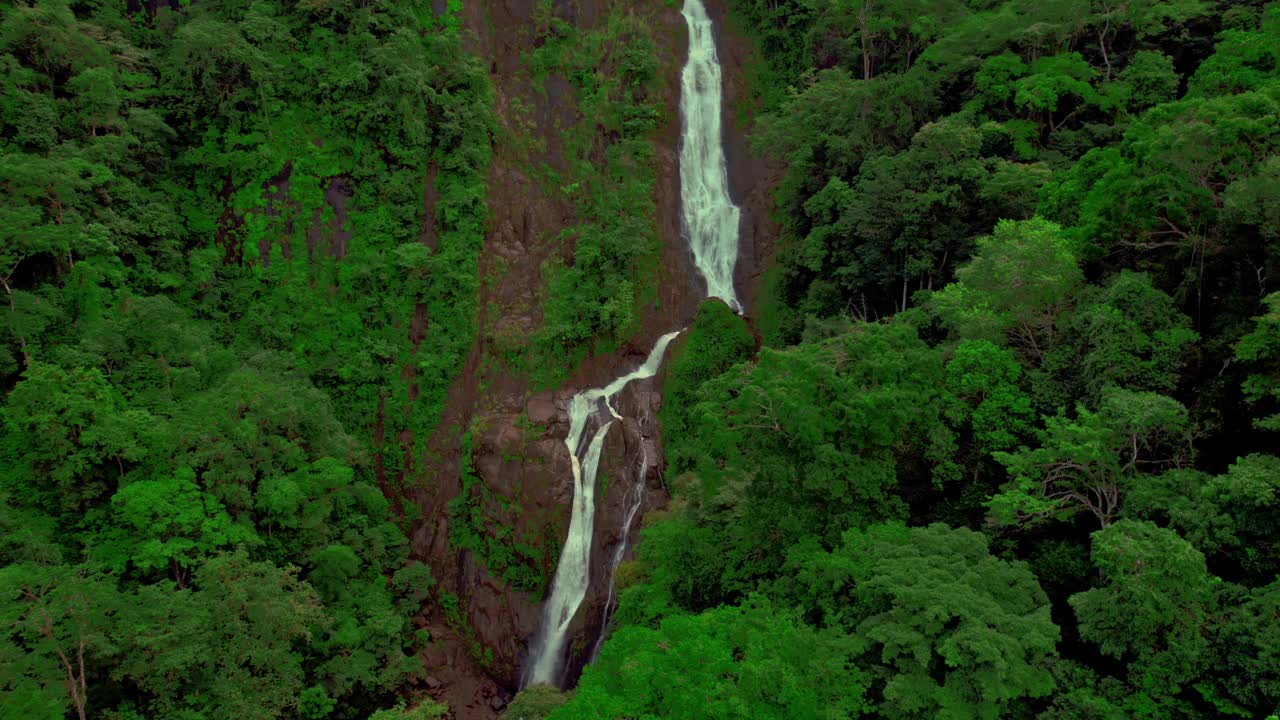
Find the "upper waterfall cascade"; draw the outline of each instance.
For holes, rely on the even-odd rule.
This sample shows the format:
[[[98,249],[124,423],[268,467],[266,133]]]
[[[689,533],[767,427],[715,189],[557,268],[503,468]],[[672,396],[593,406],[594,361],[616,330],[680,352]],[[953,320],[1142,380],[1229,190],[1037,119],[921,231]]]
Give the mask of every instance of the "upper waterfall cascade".
[[[681,198],[683,221],[696,266],[706,281],[708,297],[718,297],[739,313],[742,309],[734,289],[734,271],[738,249],[739,210],[728,196],[728,178],[721,136],[721,77],[710,18],[700,0],[686,0],[682,12],[689,30],[689,55],[682,72],[681,110],[682,143],[680,155]],[[569,409],[570,429],[565,441],[571,457],[574,495],[569,528],[548,598],[543,607],[541,625],[531,644],[523,680],[524,684],[560,684],[570,627],[588,589],[594,523],[596,474],[605,437],[614,424],[622,419],[611,400],[633,381],[655,376],[668,346],[680,331],[663,334],[639,368],[618,378],[605,387],[580,391],[573,397]],[[619,544],[611,557],[609,588],[604,610],[606,621],[613,599],[612,574],[625,554],[630,527],[642,503],[648,451],[644,451],[634,484],[625,494],[626,511]],[[592,649],[598,653],[604,630]]]
[[[695,262],[707,284],[707,296],[720,298],[736,311],[741,311],[734,287],[734,272],[738,251],[739,208],[732,202],[728,192],[728,175],[721,134],[721,108],[722,82],[711,21],[701,0],[686,0],[682,10],[689,32],[689,54],[681,78],[682,145],[680,155],[680,168],[683,220]]]

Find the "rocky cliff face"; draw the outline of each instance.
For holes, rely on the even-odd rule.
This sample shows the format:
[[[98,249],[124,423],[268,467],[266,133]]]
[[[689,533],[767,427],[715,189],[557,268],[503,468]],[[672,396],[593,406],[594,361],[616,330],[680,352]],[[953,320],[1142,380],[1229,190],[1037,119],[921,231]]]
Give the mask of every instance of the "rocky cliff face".
[[[577,220],[572,205],[541,187],[527,170],[541,163],[560,171],[567,164],[562,130],[580,119],[568,81],[552,74],[539,93],[520,58],[535,46],[535,0],[485,0],[465,3],[465,24],[477,55],[489,61],[500,125],[489,175],[489,223],[482,263],[481,331],[462,375],[453,384],[442,423],[429,441],[422,481],[413,496],[422,513],[413,535],[414,554],[430,564],[443,592],[457,596],[457,613],[433,605],[420,620],[434,640],[423,652],[431,672],[425,690],[450,705],[456,718],[493,718],[516,691],[526,642],[538,626],[540,600],[496,578],[470,552],[450,546],[447,504],[461,490],[461,431],[472,429],[471,470],[487,488],[489,533],[546,540],[546,575],[551,576],[567,526],[573,488],[567,448],[567,401],[578,389],[599,386],[640,363],[659,335],[688,324],[704,293],[681,231],[679,196],[679,73],[686,55],[686,28],[678,9],[656,1],[637,3],[634,11],[646,13],[661,57],[663,123],[653,140],[657,158],[656,201],[664,271],[655,306],[642,318],[640,332],[616,354],[586,359],[560,390],[536,392],[522,379],[501,371],[493,338],[534,334],[541,321],[538,299],[543,261],[562,249],[552,239]],[[631,420],[609,432],[599,473],[607,484],[598,497],[591,588],[578,614],[570,676],[577,677],[600,630],[607,586],[607,565],[620,538],[625,486],[642,471],[649,486],[643,511],[664,503],[660,431],[656,424],[660,378],[631,385],[619,400]],[[743,208],[743,252],[738,265],[738,285],[750,311],[758,276],[776,233],[768,220],[769,190],[777,174],[748,152],[744,132],[731,109],[746,92],[743,69],[750,46],[727,29],[723,3],[710,2],[716,20],[726,89],[726,137],[733,197]],[[609,10],[604,0],[556,0],[555,13],[575,26],[590,28]]]

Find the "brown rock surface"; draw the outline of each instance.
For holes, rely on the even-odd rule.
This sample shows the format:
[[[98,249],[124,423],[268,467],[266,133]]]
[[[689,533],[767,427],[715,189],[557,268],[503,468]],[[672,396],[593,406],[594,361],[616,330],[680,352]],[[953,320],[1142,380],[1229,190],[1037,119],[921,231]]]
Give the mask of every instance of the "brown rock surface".
[[[489,507],[490,517],[519,537],[547,538],[546,571],[552,574],[567,527],[573,490],[566,436],[568,399],[579,389],[599,386],[640,363],[660,335],[689,324],[704,289],[682,234],[679,206],[679,76],[686,50],[686,28],[678,8],[650,2],[662,64],[664,124],[654,137],[658,169],[655,191],[664,270],[656,305],[644,314],[639,333],[616,353],[586,359],[557,391],[536,391],[491,360],[496,338],[531,336],[540,325],[539,295],[542,262],[557,250],[559,230],[578,221],[570,203],[545,191],[526,171],[540,162],[560,171],[566,167],[561,129],[578,120],[571,87],[563,78],[549,77],[542,93],[534,90],[520,58],[533,47],[534,0],[492,0],[464,4],[464,28],[473,34],[470,48],[489,63],[499,123],[489,175],[488,204],[491,213],[481,261],[482,294],[479,338],[449,394],[442,423],[428,441],[422,474],[409,493],[421,512],[411,537],[414,554],[431,565],[441,592],[454,594],[467,626],[459,626],[435,603],[428,603],[421,621],[434,639],[422,652],[429,673],[424,692],[449,704],[455,719],[490,720],[517,689],[525,644],[539,623],[539,599],[506,586],[471,556],[450,546],[447,505],[460,491],[462,434],[472,431],[472,469],[503,507]],[[644,509],[660,506],[666,499],[658,478],[663,465],[657,416],[661,377],[631,385],[615,404],[628,420],[610,428],[599,471],[607,490],[599,495],[590,592],[578,614],[569,675],[576,679],[601,628],[608,561],[621,537],[625,488],[639,478],[648,484]],[[745,90],[743,67],[751,51],[748,44],[726,29],[724,4],[715,0],[707,3],[716,23],[726,86],[726,142],[732,193],[744,209],[738,285],[750,313],[761,266],[772,246],[769,190],[778,174],[751,156],[732,109]],[[557,13],[586,28],[602,19],[610,7],[600,0],[556,0]],[[530,146],[513,140],[529,134],[536,140]]]

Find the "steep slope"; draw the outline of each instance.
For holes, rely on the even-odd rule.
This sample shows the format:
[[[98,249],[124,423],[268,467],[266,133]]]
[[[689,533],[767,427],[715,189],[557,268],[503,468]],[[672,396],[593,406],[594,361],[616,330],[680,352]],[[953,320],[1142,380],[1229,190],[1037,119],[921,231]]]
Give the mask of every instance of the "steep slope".
[[[457,597],[455,615],[440,607],[423,620],[437,642],[426,650],[427,666],[441,668],[428,683],[433,694],[448,702],[458,718],[490,718],[517,687],[524,646],[537,627],[540,594],[552,574],[568,522],[572,475],[563,439],[568,430],[567,401],[576,389],[603,385],[621,368],[637,366],[659,335],[688,323],[703,293],[682,233],[679,209],[679,73],[686,54],[686,30],[678,9],[654,2],[629,4],[622,12],[642,19],[656,50],[657,127],[651,136],[656,235],[661,247],[653,292],[636,314],[635,332],[614,351],[589,352],[549,388],[511,360],[511,337],[530,344],[544,323],[547,264],[573,260],[572,247],[560,241],[562,231],[584,221],[582,207],[545,176],[563,177],[573,172],[575,130],[590,122],[589,161],[602,172],[616,133],[583,114],[573,80],[553,72],[537,84],[528,57],[546,42],[547,13],[513,1],[470,6],[463,15],[477,54],[489,59],[500,125],[489,176],[489,220],[482,271],[481,332],[463,374],[453,384],[443,421],[429,444],[428,479],[415,494],[423,516],[413,536],[416,553],[432,565],[443,591]],[[567,674],[575,678],[600,630],[607,590],[604,574],[617,545],[625,507],[625,481],[644,462],[651,487],[645,507],[664,503],[656,412],[661,398],[647,385],[619,396],[620,410],[625,417],[656,417],[643,427],[629,422],[609,435],[602,452],[592,582],[575,622],[575,658]],[[726,116],[725,129],[733,198],[742,205],[744,250],[738,264],[737,282],[749,313],[761,259],[770,246],[767,191],[771,173],[748,152],[739,119]],[[725,75],[726,108],[745,95],[743,71],[749,46],[725,30],[725,8],[712,4]],[[579,32],[609,34],[619,9],[588,0],[556,5],[552,14]],[[606,42],[596,73],[617,73],[624,45]]]

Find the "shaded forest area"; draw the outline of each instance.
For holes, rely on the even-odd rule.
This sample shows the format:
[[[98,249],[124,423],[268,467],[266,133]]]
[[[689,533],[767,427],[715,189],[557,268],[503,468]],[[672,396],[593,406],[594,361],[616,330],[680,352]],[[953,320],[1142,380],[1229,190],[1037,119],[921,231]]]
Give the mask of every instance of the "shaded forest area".
[[[123,2],[43,0],[0,9],[0,274],[7,308],[0,329],[0,376],[5,390],[0,447],[0,718],[374,718],[381,720],[439,717],[444,706],[403,702],[425,673],[416,650],[431,639],[413,623],[426,603],[450,604],[425,565],[410,561],[406,531],[417,511],[400,493],[442,411],[445,393],[473,342],[491,121],[487,67],[461,50],[457,4],[436,16],[429,4],[236,0],[130,11]]]

